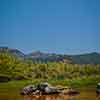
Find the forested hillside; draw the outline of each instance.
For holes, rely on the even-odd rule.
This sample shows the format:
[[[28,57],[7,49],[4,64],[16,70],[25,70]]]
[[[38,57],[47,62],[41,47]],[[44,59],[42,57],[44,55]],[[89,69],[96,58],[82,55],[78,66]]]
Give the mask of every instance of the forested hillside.
[[[1,54],[0,52],[0,76],[4,76],[8,77],[12,80],[16,80],[31,79],[55,79],[59,80],[66,79],[70,79],[86,77],[96,77],[100,76],[100,67],[99,63],[98,65],[84,64],[85,65],[72,64],[67,62],[59,61],[61,62],[56,62],[40,63],[34,62],[30,60],[28,60],[18,59],[18,58],[13,56],[9,53],[2,52]]]

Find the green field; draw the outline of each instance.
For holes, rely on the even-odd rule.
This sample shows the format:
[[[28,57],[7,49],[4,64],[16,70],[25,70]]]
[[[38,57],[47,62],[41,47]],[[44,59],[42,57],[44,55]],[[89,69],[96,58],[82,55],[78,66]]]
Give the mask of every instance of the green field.
[[[47,82],[52,85],[55,86],[59,86],[57,85],[64,86],[69,86],[78,88],[91,87],[95,87],[96,86],[99,81],[100,83],[100,77],[92,78],[94,77],[86,77],[88,78],[84,78],[69,80],[48,80]],[[0,91],[6,91],[9,90],[7,91],[12,90],[19,90],[23,88],[25,86],[32,84],[34,85],[40,83],[41,82],[45,82],[45,80],[40,80],[36,79],[38,80],[25,80],[21,81],[23,80],[19,81],[12,81],[4,83],[0,83]]]

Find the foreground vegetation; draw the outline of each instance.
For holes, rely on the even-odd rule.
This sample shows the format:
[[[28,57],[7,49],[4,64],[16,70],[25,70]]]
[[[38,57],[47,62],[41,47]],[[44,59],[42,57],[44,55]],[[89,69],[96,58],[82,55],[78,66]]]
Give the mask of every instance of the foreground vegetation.
[[[9,88],[20,88],[26,85],[31,84],[35,84],[42,81],[42,82],[46,81],[53,85],[66,85],[78,87],[83,86],[87,86],[96,85],[99,81],[100,83],[100,65],[81,65],[68,63],[68,61],[60,62],[55,62],[49,63],[51,62],[45,63],[34,63],[30,60],[25,60],[19,59],[10,55],[11,54],[5,53],[1,53],[0,56],[0,77],[9,77],[11,81],[7,83],[0,83],[0,89]]]

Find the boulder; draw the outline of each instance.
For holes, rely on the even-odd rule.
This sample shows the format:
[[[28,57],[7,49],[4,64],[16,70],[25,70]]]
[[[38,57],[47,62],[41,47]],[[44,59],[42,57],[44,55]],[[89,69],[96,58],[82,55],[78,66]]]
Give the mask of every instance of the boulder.
[[[100,94],[100,83],[98,83],[96,87],[96,93],[98,97]]]
[[[42,94],[52,94],[59,93],[59,90],[56,88],[51,86],[47,83],[40,83],[42,84],[38,84],[37,88],[41,93]]]
[[[32,92],[36,92],[37,88],[33,85],[30,85],[25,87],[21,90],[20,94],[24,95],[28,95],[34,93]]]

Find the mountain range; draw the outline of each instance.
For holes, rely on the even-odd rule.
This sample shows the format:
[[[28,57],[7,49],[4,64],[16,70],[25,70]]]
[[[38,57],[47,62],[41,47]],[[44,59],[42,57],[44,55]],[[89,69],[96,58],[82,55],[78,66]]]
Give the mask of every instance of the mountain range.
[[[63,61],[67,61],[67,63],[78,64],[100,64],[100,53],[95,52],[82,54],[78,55],[73,55],[61,54],[49,53],[45,53],[38,51],[27,54],[25,54],[19,50],[17,49],[13,49],[6,47],[0,47],[0,53],[1,53],[5,52],[10,54],[21,59],[29,59],[33,61],[42,62],[54,62],[58,61],[56,62]]]

